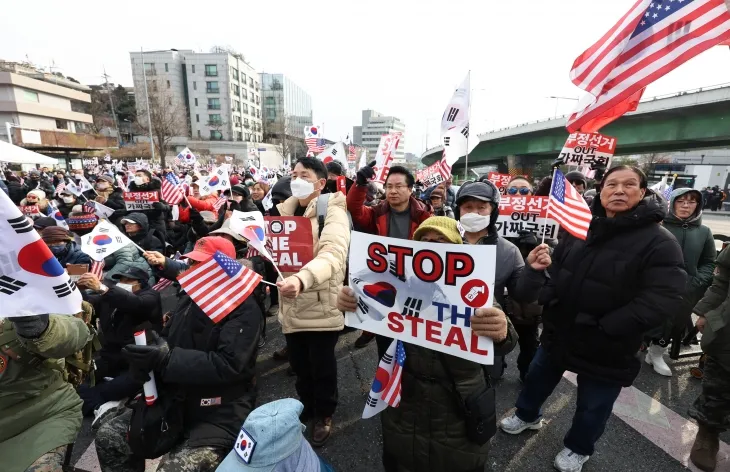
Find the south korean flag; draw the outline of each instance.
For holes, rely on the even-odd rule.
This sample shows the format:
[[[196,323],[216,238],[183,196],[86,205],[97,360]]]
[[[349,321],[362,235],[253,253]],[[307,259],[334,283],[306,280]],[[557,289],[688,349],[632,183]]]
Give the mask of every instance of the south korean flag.
[[[206,183],[201,187],[199,189],[200,195],[203,196],[208,195],[217,190],[221,192],[231,188],[228,171],[222,166],[214,168]]]
[[[16,317],[50,313],[71,315],[81,312],[82,296],[61,265],[44,242],[33,228],[32,223],[25,217],[4,192],[0,192],[0,262],[0,317]]]

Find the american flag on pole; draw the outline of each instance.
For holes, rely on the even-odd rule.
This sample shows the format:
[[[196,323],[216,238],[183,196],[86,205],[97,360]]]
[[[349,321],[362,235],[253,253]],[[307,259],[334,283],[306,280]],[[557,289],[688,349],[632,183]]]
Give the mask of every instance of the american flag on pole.
[[[593,103],[581,102],[582,109],[569,117],[567,127],[570,132],[578,131],[593,132],[627,112],[635,110],[646,86],[668,73],[693,57],[714,46],[730,40],[730,13],[725,0],[638,0],[629,11],[597,42],[576,59],[571,70],[571,80],[575,85],[589,93]]]
[[[350,144],[348,148],[348,161],[353,163],[355,162],[357,157],[356,153],[356,149],[354,145]]]
[[[586,239],[592,217],[591,211],[583,198],[565,178],[564,174],[558,169],[556,169],[554,175],[548,202],[547,215],[559,223],[562,228],[572,235],[582,240]]]
[[[223,196],[219,196],[215,202],[213,202],[213,207],[215,208],[216,212],[220,210],[220,209],[227,201],[227,197]]]
[[[98,279],[102,279],[103,275],[103,271],[105,264],[104,260],[98,261],[93,261],[92,259],[92,263],[90,268],[90,272],[95,275]]]
[[[404,347],[402,341],[397,341],[397,344],[392,374],[383,394],[382,398],[389,406],[396,407],[399,405],[401,397],[401,384],[402,372],[406,356]]]
[[[180,181],[174,173],[168,173],[162,181],[161,192],[161,196],[164,201],[171,205],[175,205],[180,203],[184,197],[182,190],[180,188]]]
[[[245,300],[253,291],[261,280],[262,276],[238,263],[218,250],[209,261],[200,264],[182,274],[178,279],[181,286],[191,298],[214,323],[218,323]]]
[[[405,351],[402,342],[394,339],[380,361],[370,391],[368,395],[362,416],[363,419],[371,418],[387,408],[388,405],[395,407],[399,405],[400,398],[402,370],[405,359]]]
[[[323,139],[321,127],[317,126],[305,126],[304,129],[305,143],[309,151],[315,153],[319,153],[323,151],[326,147],[326,143],[324,139]]]

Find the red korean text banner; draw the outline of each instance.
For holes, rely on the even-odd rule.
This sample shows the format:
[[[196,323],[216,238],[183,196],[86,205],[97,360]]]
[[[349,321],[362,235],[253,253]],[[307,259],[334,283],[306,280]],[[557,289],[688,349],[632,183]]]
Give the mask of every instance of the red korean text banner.
[[[546,239],[556,239],[559,227],[558,223],[547,217],[548,197],[536,196],[515,196],[513,197],[504,197],[500,200],[499,209],[499,216],[496,225],[496,231],[504,237],[519,237],[521,232],[527,231],[536,234],[541,239],[544,233]]]
[[[445,181],[446,179],[443,174],[440,162],[437,162],[424,169],[420,170],[416,172],[416,180],[422,183],[427,188],[437,185]]]
[[[272,217],[268,216],[264,218],[266,225],[266,235],[271,242],[271,253],[276,264],[282,272],[297,272],[313,259],[313,237],[311,221],[307,218],[301,217]]]
[[[159,192],[157,191],[152,191],[150,192],[124,192],[123,197],[127,211],[144,210],[149,210],[153,208],[153,204],[160,201]]]
[[[597,133],[582,133],[578,132],[570,134],[561,152],[560,157],[565,164],[571,166],[583,166],[592,167],[601,166],[606,168],[610,167],[611,161],[616,149],[616,138],[607,136]]]
[[[509,182],[512,178],[512,176],[508,174],[503,174],[495,172],[488,172],[488,180],[495,184],[500,191],[501,195],[505,195],[507,186]]]

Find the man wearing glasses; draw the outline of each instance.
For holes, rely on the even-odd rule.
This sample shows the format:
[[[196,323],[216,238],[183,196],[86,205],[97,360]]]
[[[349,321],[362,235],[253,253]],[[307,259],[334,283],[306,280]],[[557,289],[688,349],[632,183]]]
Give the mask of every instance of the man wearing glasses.
[[[412,196],[412,192],[415,181],[414,176],[403,166],[392,166],[384,184],[385,200],[375,206],[369,207],[365,205],[368,183],[375,175],[374,162],[362,168],[357,172],[356,183],[349,191],[347,197],[347,209],[350,213],[356,229],[365,233],[402,239],[411,239],[417,227],[426,219],[432,216],[425,205]],[[364,347],[376,336],[372,333],[364,332],[355,343],[355,347]],[[381,336],[377,336],[379,359],[389,346],[391,340]]]

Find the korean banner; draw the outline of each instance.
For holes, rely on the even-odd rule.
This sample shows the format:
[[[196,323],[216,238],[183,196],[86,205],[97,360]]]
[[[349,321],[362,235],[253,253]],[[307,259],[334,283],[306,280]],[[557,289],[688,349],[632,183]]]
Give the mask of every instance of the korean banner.
[[[423,169],[416,172],[416,181],[422,182],[426,188],[429,188],[439,184],[447,179],[443,175],[439,161]]]
[[[488,180],[495,184],[499,190],[501,195],[504,196],[506,193],[506,189],[508,184],[512,178],[512,176],[508,174],[503,174],[495,172],[488,172]]]
[[[24,205],[19,207],[20,211],[26,216],[32,219],[36,219],[41,217],[41,213],[40,209],[38,205]]]
[[[504,237],[519,237],[519,231],[528,231],[536,234],[539,239],[545,234],[545,238],[552,239],[557,238],[559,227],[558,223],[552,219],[547,218],[548,197],[536,196],[516,196],[512,197],[501,197],[499,207],[499,215],[496,225],[496,232]]]
[[[123,197],[125,204],[126,210],[129,211],[148,210],[153,209],[153,204],[160,201],[159,195],[159,191],[151,191],[147,192],[123,192]]]
[[[611,161],[616,149],[616,139],[612,137],[607,136],[597,133],[581,133],[579,132],[570,134],[561,152],[560,157],[566,165],[573,166],[603,166],[607,168],[611,166]]]
[[[376,156],[376,176],[374,182],[384,184],[388,174],[393,157],[398,147],[402,134],[399,132],[383,135],[379,144]]]
[[[271,253],[276,264],[282,272],[297,272],[313,259],[313,241],[312,224],[308,218],[300,217],[270,217],[265,218],[267,229],[266,234],[271,242]]]
[[[345,324],[357,328],[483,364],[494,364],[493,343],[491,339],[478,336],[471,331],[470,319],[477,308],[492,307],[495,278],[496,247],[485,245],[462,245],[425,243],[352,232],[352,247],[357,249],[350,252],[349,262],[350,272],[349,286],[354,290],[358,307],[356,311],[346,313]]]

